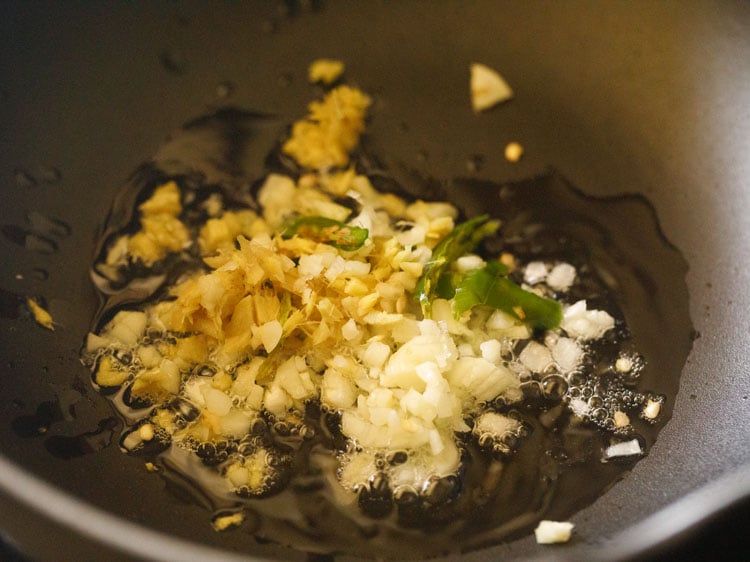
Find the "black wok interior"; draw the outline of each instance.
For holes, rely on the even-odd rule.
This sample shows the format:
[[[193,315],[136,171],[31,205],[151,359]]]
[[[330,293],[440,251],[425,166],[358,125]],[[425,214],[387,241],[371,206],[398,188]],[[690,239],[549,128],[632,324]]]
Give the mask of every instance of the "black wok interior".
[[[164,491],[164,482],[142,470],[142,462],[106,445],[117,436],[109,404],[92,389],[78,354],[97,304],[88,275],[98,232],[115,194],[139,164],[151,157],[173,129],[224,104],[272,113],[290,123],[319,91],[305,81],[308,62],[321,56],[345,60],[348,81],[375,96],[371,137],[389,139],[388,156],[425,176],[445,180],[465,175],[496,182],[517,181],[555,168],[585,193],[601,196],[640,193],[653,202],[664,233],[689,263],[690,314],[698,336],[684,370],[672,418],[645,460],[597,502],[575,515],[576,540],[557,550],[537,546],[531,537],[465,556],[467,560],[596,556],[633,557],[666,542],[690,540],[693,524],[664,524],[653,538],[620,543],[617,534],[709,484],[731,489],[721,506],[698,498],[690,507],[706,515],[750,495],[750,350],[749,314],[750,252],[750,7],[747,3],[647,2],[613,3],[380,2],[287,1],[259,2],[103,3],[3,2],[0,9],[0,325],[0,528],[35,559],[117,551],[123,559],[135,558],[146,543],[162,558],[200,559],[201,552],[169,541],[170,550],[159,551],[159,538],[122,528],[131,545],[90,546],[109,541],[85,507],[79,518],[92,528],[70,531],[62,513],[77,514],[67,494],[85,504],[178,539],[244,552],[253,539],[241,534],[217,534],[206,522],[205,510]],[[512,102],[476,116],[468,103],[468,65],[477,60],[499,70],[516,91]],[[37,326],[20,302],[27,296],[43,297],[58,325],[53,333]],[[62,459],[60,439],[74,437],[96,452]],[[303,560],[306,556],[254,542],[255,556]],[[523,143],[525,156],[517,165],[503,159],[502,148],[512,139]],[[467,161],[482,155],[480,169],[467,172]],[[456,193],[468,208],[478,203],[469,193]],[[59,496],[46,487],[33,488],[38,479],[67,495]],[[45,425],[43,435],[27,428]],[[33,478],[22,480],[12,467]]]

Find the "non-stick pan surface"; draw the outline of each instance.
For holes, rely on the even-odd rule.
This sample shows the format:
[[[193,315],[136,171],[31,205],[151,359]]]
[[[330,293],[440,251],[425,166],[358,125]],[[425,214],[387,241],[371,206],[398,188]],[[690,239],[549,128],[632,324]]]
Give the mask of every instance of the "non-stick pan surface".
[[[206,511],[165,490],[163,482],[112,446],[118,430],[108,403],[92,390],[78,352],[97,304],[88,276],[97,233],[114,196],[137,166],[152,156],[169,133],[188,120],[225,104],[270,112],[289,123],[317,92],[305,82],[306,65],[317,56],[346,60],[350,80],[377,97],[372,135],[391,134],[390,154],[426,176],[444,179],[467,175],[467,162],[483,156],[475,178],[503,182],[532,177],[553,167],[586,193],[603,196],[640,192],[653,203],[665,236],[681,251],[689,265],[690,314],[698,336],[684,370],[672,418],[645,460],[603,497],[574,516],[577,540],[557,550],[536,546],[532,537],[469,555],[466,559],[633,556],[692,527],[692,522],[747,495],[750,454],[750,314],[750,234],[750,6],[744,3],[602,3],[388,2],[131,3],[45,3],[3,2],[0,8],[0,253],[0,453],[0,527],[35,559],[156,557],[206,560],[207,553],[182,541],[244,553],[252,542],[246,535],[215,533],[206,522]],[[468,104],[468,65],[476,60],[501,70],[517,93],[512,103],[477,117]],[[43,297],[59,326],[53,333],[37,326],[20,302],[27,296]],[[521,141],[527,151],[519,164],[505,162],[501,148],[511,140]],[[305,559],[282,549],[254,544],[255,556]],[[666,516],[639,527],[640,521],[681,500]],[[695,520],[676,517],[688,510]]]

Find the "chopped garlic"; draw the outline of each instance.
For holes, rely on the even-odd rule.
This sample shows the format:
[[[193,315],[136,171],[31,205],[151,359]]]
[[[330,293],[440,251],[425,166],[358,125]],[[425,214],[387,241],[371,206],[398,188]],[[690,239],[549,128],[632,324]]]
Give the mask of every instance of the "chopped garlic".
[[[617,443],[610,446],[604,451],[604,460],[606,461],[614,458],[634,456],[643,454],[643,450],[640,443],[636,438],[631,440]]]
[[[492,412],[488,412],[481,415],[476,421],[474,429],[474,433],[478,435],[489,434],[493,436],[493,438],[498,439],[502,438],[504,434],[517,430],[521,425],[519,421],[504,415]]]
[[[149,441],[153,439],[155,434],[154,433],[154,429],[152,425],[148,423],[142,425],[139,429],[138,434],[141,440],[145,441]]]
[[[533,372],[542,373],[553,361],[553,356],[549,349],[545,346],[531,340],[526,346],[519,355],[519,359],[527,368]]]
[[[544,281],[548,274],[548,267],[544,262],[538,261],[534,261],[529,263],[528,263],[524,270],[524,281],[530,285],[534,285]]]
[[[648,401],[642,412],[644,417],[649,420],[653,420],[657,418],[661,411],[661,401],[649,400]]]
[[[551,544],[568,542],[571,537],[574,524],[569,522],[562,522],[546,520],[541,520],[534,532],[538,544]]]
[[[584,351],[575,339],[559,337],[555,343],[550,347],[553,358],[562,372],[566,373],[571,372],[578,368],[584,356]]]
[[[572,265],[565,263],[560,263],[555,265],[549,273],[546,280],[547,285],[554,290],[564,292],[568,290],[574,283],[576,275],[576,270]]]
[[[621,356],[616,360],[615,365],[615,370],[620,373],[627,373],[631,371],[633,367],[633,362],[631,358],[626,356]]]
[[[581,300],[565,309],[561,326],[569,336],[586,340],[597,339],[602,337],[606,332],[614,327],[614,318],[604,311],[596,310],[587,310],[586,304],[586,300]]]
[[[617,411],[613,414],[613,418],[615,427],[620,428],[626,427],[630,424],[630,420],[628,416],[625,412]]]
[[[497,72],[485,65],[478,63],[473,63],[470,67],[470,89],[472,106],[475,112],[484,111],[513,97],[513,91],[507,83]]]

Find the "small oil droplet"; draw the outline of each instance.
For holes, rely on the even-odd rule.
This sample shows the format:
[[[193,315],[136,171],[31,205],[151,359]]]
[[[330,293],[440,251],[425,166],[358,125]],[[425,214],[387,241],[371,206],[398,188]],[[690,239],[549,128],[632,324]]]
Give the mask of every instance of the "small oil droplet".
[[[50,166],[40,166],[37,170],[35,176],[40,182],[48,184],[56,184],[61,180],[62,176],[61,172],[57,168]]]
[[[228,81],[223,81],[217,85],[215,92],[217,97],[221,99],[225,99],[231,96],[234,92],[235,86],[232,82]]]
[[[36,280],[43,281],[47,280],[49,277],[49,273],[47,270],[40,268],[34,268],[31,274],[32,278]]]
[[[27,231],[15,225],[6,224],[0,227],[0,231],[5,238],[9,241],[15,244],[20,245],[24,245],[27,234]]]
[[[278,84],[282,87],[286,87],[290,86],[293,82],[293,77],[291,73],[284,73],[279,76],[277,80]]]
[[[280,21],[276,18],[272,18],[265,21],[262,26],[262,32],[269,34],[277,33],[280,29]]]
[[[467,159],[466,166],[467,172],[471,173],[475,173],[481,170],[484,165],[485,157],[481,154],[473,154]]]
[[[37,181],[26,169],[17,168],[14,172],[14,178],[17,185],[22,188],[31,188],[37,185]]]
[[[184,56],[178,51],[167,49],[160,54],[160,61],[163,67],[169,72],[175,75],[183,75],[187,70],[187,62]]]

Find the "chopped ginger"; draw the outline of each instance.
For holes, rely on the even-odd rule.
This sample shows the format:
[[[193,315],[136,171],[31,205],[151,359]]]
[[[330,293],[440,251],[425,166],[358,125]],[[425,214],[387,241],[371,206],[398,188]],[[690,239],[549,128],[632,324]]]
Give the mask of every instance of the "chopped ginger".
[[[321,169],[346,166],[349,162],[349,153],[358,143],[360,134],[363,132],[367,109],[371,103],[370,98],[357,89],[347,86],[339,86],[328,93],[323,100],[310,103],[308,118],[295,122],[292,129],[292,136],[283,144],[283,151],[294,158],[302,166],[313,169]]]
[[[341,61],[332,59],[317,59],[309,66],[308,73],[308,78],[311,83],[319,82],[328,85],[334,83],[341,75],[344,71],[344,65]]]
[[[215,530],[220,531],[224,531],[230,528],[238,526],[243,522],[245,518],[243,512],[239,512],[229,515],[225,515],[217,517],[213,520],[213,526]]]
[[[54,331],[54,322],[50,313],[45,309],[33,298],[29,297],[27,300],[27,304],[33,315],[36,322],[41,326],[49,330]]]

